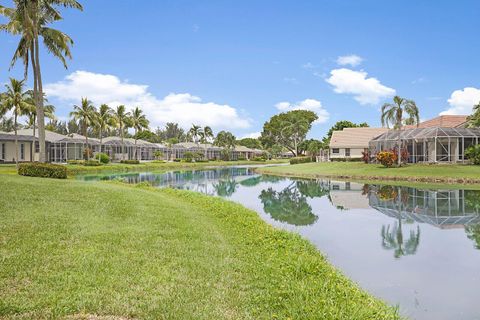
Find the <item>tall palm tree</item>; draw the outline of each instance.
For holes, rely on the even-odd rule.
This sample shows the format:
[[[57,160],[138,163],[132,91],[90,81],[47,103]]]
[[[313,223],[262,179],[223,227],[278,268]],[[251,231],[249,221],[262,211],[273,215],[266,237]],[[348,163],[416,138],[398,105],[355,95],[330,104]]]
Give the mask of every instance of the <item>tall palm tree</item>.
[[[111,108],[106,104],[102,104],[99,108],[95,115],[95,125],[99,132],[100,148],[100,152],[102,151],[103,143],[103,133],[109,129],[113,124],[113,119],[112,121],[113,113],[113,112]]]
[[[198,125],[192,124],[192,126],[188,132],[188,134],[198,146],[200,138],[201,138],[202,131],[202,127]]]
[[[12,67],[18,59],[22,59],[25,69],[25,79],[28,75],[29,63],[31,63],[34,79],[34,97],[36,103],[40,150],[40,162],[46,162],[45,133],[45,123],[43,93],[43,87],[40,63],[40,49],[39,38],[41,37],[45,46],[49,52],[61,61],[66,69],[66,58],[71,58],[70,47],[73,43],[72,39],[63,32],[47,27],[52,23],[63,19],[57,9],[57,5],[82,10],[80,3],[75,0],[13,0],[14,8],[8,8],[0,5],[0,14],[7,18],[7,23],[0,25],[0,30],[8,32],[14,35],[19,35],[20,39],[11,62]]]
[[[82,128],[82,132],[85,137],[86,143],[86,148],[88,148],[88,128],[95,123],[96,108],[93,105],[91,101],[86,98],[82,98],[80,106],[74,104],[73,111],[69,114],[74,120],[79,122]],[[86,152],[85,157],[87,160],[88,156],[88,152]]]
[[[125,153],[124,136],[124,132],[127,127],[128,129],[129,123],[130,113],[125,111],[127,110],[126,109],[124,105],[119,105],[113,113],[113,118],[115,126],[119,129],[120,137],[121,135],[122,151],[122,160],[126,160],[124,158]]]
[[[33,134],[32,133],[33,138],[33,142],[31,148],[31,161],[33,161],[33,156],[35,152],[36,137],[37,119],[37,110],[36,106],[26,114],[27,118],[27,127],[32,128]],[[44,105],[44,114],[45,118],[49,118],[51,120],[55,120],[55,116],[54,114],[55,110],[55,106],[51,105]],[[36,105],[35,104],[34,94],[32,90],[28,91],[29,96],[29,100],[32,105]],[[47,98],[44,98],[44,101],[47,102]]]
[[[208,160],[207,157],[207,144],[210,140],[214,138],[213,130],[209,126],[205,126],[202,130],[200,135],[201,137],[201,143],[204,144],[205,159]]]
[[[138,107],[136,107],[131,113],[130,122],[131,126],[135,131],[135,159],[137,159],[137,149],[136,147],[138,138],[137,136],[138,132],[140,132],[144,129],[148,129],[149,122],[145,115],[144,115],[142,110]]]
[[[0,109],[12,111],[14,119],[15,148],[15,161],[18,168],[19,153],[18,146],[18,137],[17,133],[18,127],[18,117],[22,115],[26,114],[32,110],[35,106],[32,104],[28,93],[24,91],[24,80],[21,81],[10,77],[10,83],[5,85],[6,89],[6,92],[2,94],[1,104]]]
[[[398,96],[393,97],[393,103],[386,103],[382,106],[381,111],[381,118],[382,126],[385,126],[389,127],[389,123],[393,125],[393,129],[398,131],[397,149],[398,155],[398,165],[400,166],[402,162],[401,151],[401,138],[400,133],[402,129],[404,123],[412,125],[416,124],[418,127],[419,119],[419,110],[415,102],[412,100],[405,99]]]

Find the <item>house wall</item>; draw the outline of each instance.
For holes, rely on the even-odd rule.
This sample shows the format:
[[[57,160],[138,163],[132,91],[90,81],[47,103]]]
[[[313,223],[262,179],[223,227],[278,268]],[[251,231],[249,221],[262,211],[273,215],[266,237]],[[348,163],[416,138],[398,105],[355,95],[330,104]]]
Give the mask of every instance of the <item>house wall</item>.
[[[345,151],[346,148],[337,148],[339,149],[339,153],[333,153],[333,149],[335,148],[330,148],[330,157],[331,159],[340,158],[346,158]],[[367,148],[350,148],[350,157],[348,158],[361,158],[362,156],[362,152]]]
[[[5,162],[15,162],[16,155],[15,142],[13,141],[0,141],[0,160],[3,160]],[[28,162],[32,159],[30,159],[31,149],[30,151],[31,146],[31,142],[25,141],[19,141],[18,144],[19,156],[19,161],[24,162]],[[22,160],[21,156],[21,147],[22,143],[24,146],[24,156]],[[5,147],[5,151],[3,151],[2,147]],[[5,157],[3,157],[3,154],[5,154]]]

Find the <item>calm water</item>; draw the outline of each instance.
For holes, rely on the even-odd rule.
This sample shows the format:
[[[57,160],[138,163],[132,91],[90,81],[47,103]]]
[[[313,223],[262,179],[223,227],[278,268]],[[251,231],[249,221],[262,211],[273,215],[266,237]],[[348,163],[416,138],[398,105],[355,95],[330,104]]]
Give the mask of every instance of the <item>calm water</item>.
[[[138,173],[80,177],[86,180],[100,180],[121,179],[131,183],[146,181],[156,186],[191,190],[214,196],[221,196],[240,203],[258,212],[263,219],[272,225],[299,233],[316,245],[328,257],[329,261],[368,291],[394,305],[399,305],[401,313],[413,319],[480,319],[480,305],[477,294],[480,290],[480,191],[464,190],[438,190],[374,185],[326,180],[303,180],[256,175],[250,167],[229,168],[193,171],[178,171],[161,174],[147,173]]]

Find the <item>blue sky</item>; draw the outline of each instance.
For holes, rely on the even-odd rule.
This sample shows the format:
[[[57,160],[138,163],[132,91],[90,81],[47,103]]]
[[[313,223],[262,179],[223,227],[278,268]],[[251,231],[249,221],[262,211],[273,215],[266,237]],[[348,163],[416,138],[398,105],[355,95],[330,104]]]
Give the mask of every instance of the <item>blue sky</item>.
[[[227,129],[241,137],[261,131],[263,123],[281,110],[305,108],[318,112],[322,119],[312,128],[311,137],[321,138],[331,125],[338,120],[365,121],[372,126],[379,126],[379,107],[394,94],[415,100],[421,111],[421,119],[427,119],[446,111],[459,114],[470,113],[472,104],[480,100],[480,72],[478,40],[480,1],[225,1],[83,0],[84,12],[63,10],[65,20],[55,25],[74,39],[73,58],[67,70],[43,51],[43,77],[49,98],[56,106],[60,117],[66,117],[74,103],[79,103],[81,96],[87,96],[96,103],[138,105],[144,108],[154,126],[170,121],[177,121],[188,127],[192,121],[212,125],[216,130]],[[0,82],[5,82],[9,76],[21,76],[22,70],[20,66],[6,73],[16,40],[13,36],[1,35],[0,71],[4,69]]]

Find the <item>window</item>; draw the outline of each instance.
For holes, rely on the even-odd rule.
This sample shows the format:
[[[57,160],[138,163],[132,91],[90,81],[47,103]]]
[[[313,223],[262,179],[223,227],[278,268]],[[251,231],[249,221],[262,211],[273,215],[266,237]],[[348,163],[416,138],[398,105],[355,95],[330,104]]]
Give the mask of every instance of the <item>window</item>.
[[[35,141],[35,153],[39,153],[40,152],[39,149],[39,142],[37,141]]]
[[[332,151],[333,154],[339,154],[339,148],[333,148]]]
[[[348,157],[350,156],[350,148],[345,148],[345,156]]]
[[[22,142],[22,144],[20,144],[20,160],[24,160],[25,158],[25,146]]]
[[[3,143],[1,145],[1,159],[4,160],[5,160],[6,156],[6,145],[7,144]]]

